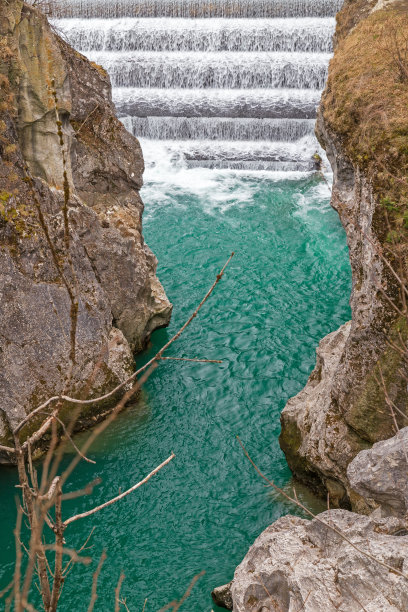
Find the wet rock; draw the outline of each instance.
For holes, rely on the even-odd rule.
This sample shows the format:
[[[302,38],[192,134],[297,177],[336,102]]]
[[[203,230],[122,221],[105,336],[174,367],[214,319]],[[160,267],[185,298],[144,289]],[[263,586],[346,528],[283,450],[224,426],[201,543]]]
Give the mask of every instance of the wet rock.
[[[393,418],[387,406],[384,390],[397,408],[396,417],[400,427],[407,425],[404,416],[408,407],[407,370],[406,363],[400,353],[392,348],[390,343],[398,343],[405,324],[383,296],[379,286],[389,295],[398,295],[399,287],[380,257],[386,243],[387,231],[386,215],[378,194],[373,187],[374,179],[381,169],[375,167],[376,159],[372,160],[370,172],[362,168],[358,160],[351,157],[347,148],[348,140],[359,126],[345,136],[333,119],[336,115],[336,88],[345,88],[344,83],[333,78],[333,65],[341,66],[347,37],[359,40],[359,25],[369,18],[373,4],[347,1],[337,19],[337,45],[327,85],[318,114],[316,133],[328,156],[334,176],[331,204],[338,213],[346,233],[352,273],[352,290],[351,297],[352,321],[320,342],[316,367],[303,391],[289,401],[282,413],[282,432],[280,441],[290,467],[297,477],[325,496],[329,493],[333,505],[369,513],[374,507],[349,486],[346,468],[358,453],[369,448],[375,443],[393,436],[395,432]]]
[[[233,610],[233,603],[231,593],[231,586],[232,582],[227,584],[216,588],[211,593],[214,603],[218,606],[229,610]]]
[[[301,480],[318,492],[323,483],[330,492],[331,504],[340,506],[346,496],[346,491],[341,482],[342,474],[346,469],[345,459],[354,452],[358,452],[359,448],[352,448],[349,440],[348,429],[340,417],[330,410],[332,376],[338,369],[345,345],[350,335],[351,323],[349,322],[322,340],[317,350],[317,363],[306,387],[295,397],[288,402],[281,415],[282,431],[280,438],[280,445],[294,474]]]

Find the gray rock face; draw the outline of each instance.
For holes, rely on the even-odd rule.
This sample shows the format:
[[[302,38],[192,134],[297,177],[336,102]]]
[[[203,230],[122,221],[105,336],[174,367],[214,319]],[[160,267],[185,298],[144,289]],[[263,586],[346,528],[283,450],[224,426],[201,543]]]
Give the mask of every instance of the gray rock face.
[[[230,610],[232,610],[233,606],[233,602],[231,592],[231,588],[232,582],[227,584],[216,588],[212,591],[212,597],[215,604],[220,607]]]
[[[236,570],[230,589],[234,612],[324,612],[360,612],[364,609],[368,612],[400,612],[408,609],[408,580],[392,573],[357,550],[333,531],[315,519],[311,521],[292,516],[286,516],[275,522],[260,535]],[[354,545],[407,575],[408,570],[408,536],[395,534],[407,534],[405,523],[396,518],[376,519],[341,510],[332,510],[318,515],[319,519],[341,531]]]
[[[389,295],[398,295],[395,283],[379,255],[387,233],[383,210],[378,197],[373,191],[371,179],[344,154],[345,142],[327,126],[326,116],[325,101],[327,93],[323,97],[317,120],[316,133],[326,151],[334,173],[334,180],[331,203],[338,213],[346,233],[352,272],[352,292],[350,301],[353,321],[322,341],[319,348],[317,365],[304,390],[289,401],[281,415],[282,431],[280,441],[290,466],[297,477],[325,495],[328,490],[333,504],[365,512],[371,511],[365,501],[350,488],[347,477],[347,466],[359,452],[368,448],[374,443],[392,437],[395,432],[393,420],[385,401],[383,387],[379,382],[380,368],[389,397],[402,413],[406,413],[408,405],[407,384],[398,371],[407,369],[400,355],[388,346],[388,341],[398,338],[398,323],[396,314],[379,291],[379,286]],[[400,428],[405,426],[404,417],[397,413]],[[344,10],[352,10],[353,2],[346,2]],[[355,2],[356,10],[363,4]],[[337,47],[336,53],[341,53],[341,48]],[[328,92],[331,85],[329,74]],[[368,17],[365,13],[359,18]]]
[[[342,419],[331,410],[331,388],[328,382],[337,371],[351,330],[351,323],[349,322],[322,340],[317,350],[317,363],[306,387],[295,397],[288,402],[281,416],[283,430],[280,442],[290,466],[296,476],[306,482],[309,486],[318,491],[322,482],[330,494],[331,503],[337,505],[344,503],[346,492],[341,483],[342,475],[346,471],[348,457],[360,449],[350,438],[348,429]]]
[[[380,506],[383,515],[406,516],[408,511],[408,426],[398,432],[393,438],[374,444],[371,449],[360,452],[348,466],[347,475],[351,487],[369,503]]]
[[[0,444],[10,445],[10,430],[28,413],[49,397],[63,392],[72,362],[72,324],[76,318],[75,355],[68,392],[77,397],[85,393],[95,397],[122,382],[133,370],[133,352],[142,349],[154,328],[167,325],[171,314],[171,306],[155,274],[157,262],[142,236],[143,204],[139,196],[144,166],[140,146],[116,118],[108,75],[102,68],[92,64],[58,37],[41,14],[18,0],[0,6],[0,78],[2,89],[0,113]],[[80,426],[91,424],[110,406],[101,404],[81,414]],[[65,212],[62,151],[65,152],[69,202]],[[60,145],[54,96],[56,96],[64,145]],[[71,408],[67,405],[61,413],[68,420]],[[75,294],[77,316],[68,289]],[[65,230],[65,216],[69,226],[69,247]],[[22,433],[24,439],[30,432],[28,426]]]

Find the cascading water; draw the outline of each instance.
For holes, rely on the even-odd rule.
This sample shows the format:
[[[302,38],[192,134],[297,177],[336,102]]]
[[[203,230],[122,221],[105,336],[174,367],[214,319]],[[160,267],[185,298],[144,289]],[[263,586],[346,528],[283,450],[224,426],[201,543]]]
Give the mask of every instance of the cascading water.
[[[229,18],[233,17],[246,18],[305,17],[320,17],[333,16],[340,7],[342,0],[68,0],[53,0],[52,4],[55,6],[54,15],[58,17],[110,18],[125,17],[164,17],[201,18],[216,17]]]
[[[171,158],[173,165],[188,167],[226,168],[248,170],[313,171],[315,163],[312,157],[316,151],[321,152],[313,134],[313,117],[326,79],[335,21],[334,16],[341,0],[152,0],[72,0],[55,3],[54,14],[58,18],[58,24],[74,47],[108,70],[114,88],[113,95],[119,114],[127,128],[139,138],[156,141],[155,150]],[[154,149],[152,142],[142,143],[148,168]]]

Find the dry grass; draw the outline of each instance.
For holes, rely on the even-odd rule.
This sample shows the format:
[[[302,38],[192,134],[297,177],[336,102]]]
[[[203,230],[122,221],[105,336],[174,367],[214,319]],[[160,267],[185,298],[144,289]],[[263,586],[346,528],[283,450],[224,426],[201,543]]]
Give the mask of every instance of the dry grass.
[[[373,182],[374,191],[381,201],[391,202],[390,208],[396,208],[403,214],[407,208],[408,193],[408,79],[404,79],[404,70],[408,68],[408,15],[395,8],[374,13],[362,21],[338,44],[337,53],[331,64],[327,90],[323,102],[323,112],[326,123],[330,129],[340,136],[345,152],[355,165],[363,168]]]
[[[367,16],[376,3],[377,0],[345,0],[342,10],[337,14],[337,24],[335,38],[337,45],[363,18]]]

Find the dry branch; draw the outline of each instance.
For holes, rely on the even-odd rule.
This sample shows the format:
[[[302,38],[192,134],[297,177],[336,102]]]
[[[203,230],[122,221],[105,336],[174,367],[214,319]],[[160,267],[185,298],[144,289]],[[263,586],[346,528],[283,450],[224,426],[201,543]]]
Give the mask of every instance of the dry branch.
[[[103,565],[107,557],[105,551],[103,551],[100,560],[96,569],[93,575],[92,589],[91,593],[91,597],[87,612],[92,612],[94,608],[95,603],[97,599],[97,586],[99,575],[101,571]]]
[[[183,604],[188,598],[191,594],[193,588],[197,582],[205,573],[205,571],[201,571],[200,573],[195,576],[190,583],[186,591],[180,600],[174,600],[165,606],[160,609],[159,612],[165,612],[172,608],[173,612],[177,612]],[[147,599],[145,603],[146,606]]]
[[[82,518],[85,518],[119,501],[133,492],[148,481],[164,467],[176,456],[172,453],[164,462],[157,467],[147,476],[141,481],[134,485],[126,491],[112,499],[88,511],[71,517],[64,521],[63,525],[66,527],[71,523]]]
[[[115,612],[119,612],[121,600],[120,599],[120,592],[122,584],[125,578],[125,573],[121,572],[117,585],[115,589]]]
[[[91,493],[95,485],[99,483],[98,479],[90,483],[82,490],[64,494],[63,487],[80,460],[84,459],[91,463],[95,463],[85,455],[92,444],[106,429],[159,365],[160,360],[188,361],[203,363],[223,363],[217,360],[177,357],[164,357],[163,353],[175,342],[192,322],[215,289],[233,256],[232,254],[207,293],[189,318],[164,347],[146,364],[120,385],[104,396],[90,400],[71,398],[65,393],[49,399],[24,418],[14,430],[10,427],[13,434],[15,448],[11,450],[16,457],[25,513],[28,517],[30,540],[27,551],[28,561],[24,574],[22,588],[20,577],[21,562],[16,564],[16,576],[11,586],[12,591],[8,599],[9,608],[14,598],[16,612],[33,611],[33,607],[28,601],[34,573],[38,574],[40,591],[45,612],[56,612],[64,581],[75,563],[90,564],[91,558],[80,556],[76,550],[65,547],[64,532],[70,523],[92,515],[120,501],[146,483],[175,457],[174,452],[142,480],[124,492],[96,507],[62,521],[62,501]],[[71,438],[82,405],[94,404],[113,396],[130,383],[134,383],[122,396],[111,413],[92,431],[80,449]],[[51,440],[43,465],[40,485],[32,461],[31,445],[51,429]],[[48,406],[55,402],[51,412],[46,412],[44,421],[23,445],[20,441],[20,431],[35,415],[41,415]],[[63,453],[63,445],[58,446],[59,426],[76,451],[74,456],[62,474],[58,474]],[[104,553],[94,574],[90,603],[88,608],[89,612],[93,610],[97,596],[97,581],[106,556]],[[71,421],[67,426],[60,418],[58,412],[65,402],[76,405]],[[126,603],[120,599],[120,591],[124,578],[121,574],[115,593],[115,611],[122,603],[127,610]],[[43,532],[46,525],[53,531],[55,539],[53,544],[44,544]],[[177,611],[190,593],[199,575],[192,583],[180,602],[173,602],[173,609]],[[65,218],[65,247],[69,248],[69,229]],[[71,336],[71,366],[75,357],[75,343]],[[64,203],[64,216],[68,213],[67,188]],[[53,565],[47,557],[48,551],[54,554]],[[63,569],[63,555],[70,557],[68,562]],[[79,551],[83,550],[90,538]]]
[[[161,357],[158,359],[164,361],[166,360],[171,361],[169,360],[176,361],[188,362],[203,363],[210,363],[221,364],[224,362],[221,360],[212,360],[206,359],[192,358],[188,358],[166,357]]]

